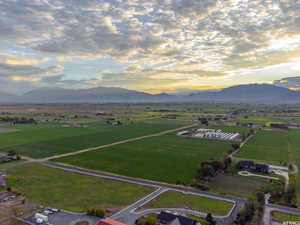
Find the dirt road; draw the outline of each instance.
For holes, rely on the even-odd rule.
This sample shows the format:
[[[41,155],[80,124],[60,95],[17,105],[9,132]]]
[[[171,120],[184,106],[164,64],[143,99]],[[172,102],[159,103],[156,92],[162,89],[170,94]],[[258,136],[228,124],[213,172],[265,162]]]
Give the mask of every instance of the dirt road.
[[[174,129],[164,131],[157,133],[139,137],[135,138],[132,138],[116,142],[109,144],[104,145],[90,148],[84,149],[74,152],[67,153],[53,156],[41,159],[38,161],[46,161],[63,157],[80,154],[81,153],[92,151],[106,148],[117,145],[135,141],[143,139],[148,138],[159,136],[170,133],[185,129],[187,129],[196,126],[200,124],[194,124],[182,127],[181,127]]]

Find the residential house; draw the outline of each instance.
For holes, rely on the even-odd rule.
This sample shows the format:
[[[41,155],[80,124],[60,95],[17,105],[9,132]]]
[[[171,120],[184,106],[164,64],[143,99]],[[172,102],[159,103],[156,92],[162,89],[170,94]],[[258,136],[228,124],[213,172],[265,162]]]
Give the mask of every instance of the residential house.
[[[270,173],[270,169],[268,165],[264,164],[257,164],[252,161],[248,160],[241,160],[243,161],[239,161],[237,165],[237,168],[243,170],[248,170],[256,172],[269,173]]]
[[[262,164],[256,164],[256,171],[255,169],[256,172],[269,173],[270,171],[270,169],[268,165]]]
[[[189,218],[179,215],[177,215],[163,211],[162,211],[157,218],[157,225],[201,225],[199,222],[199,221]]]
[[[237,168],[243,170],[255,170],[256,167],[254,162],[249,160],[241,160],[243,161],[239,161],[237,165]]]

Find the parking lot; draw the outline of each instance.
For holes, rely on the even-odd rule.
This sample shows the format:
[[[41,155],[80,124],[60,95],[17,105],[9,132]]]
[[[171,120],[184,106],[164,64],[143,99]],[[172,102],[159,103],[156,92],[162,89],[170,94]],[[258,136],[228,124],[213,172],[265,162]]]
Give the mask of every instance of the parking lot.
[[[86,221],[91,225],[96,225],[99,220],[99,218],[97,217],[89,216],[85,214],[70,213],[70,212],[52,210],[50,209],[46,209],[38,213],[47,217],[47,222],[43,220],[42,221],[43,216],[39,217],[35,214],[29,217],[25,218],[25,221],[29,222],[29,224],[36,225],[74,225],[78,222],[82,221]],[[40,220],[37,218],[41,218]]]

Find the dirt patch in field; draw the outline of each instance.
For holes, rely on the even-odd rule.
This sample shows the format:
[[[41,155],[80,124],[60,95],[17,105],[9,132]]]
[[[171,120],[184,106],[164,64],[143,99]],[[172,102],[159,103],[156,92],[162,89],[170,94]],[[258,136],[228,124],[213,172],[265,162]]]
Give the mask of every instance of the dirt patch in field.
[[[209,186],[211,190],[224,194],[226,194],[238,196],[250,196],[260,187],[265,185],[269,182],[268,181],[262,178],[254,177],[243,177],[238,175],[224,174],[220,174],[209,182]]]
[[[14,129],[2,128],[0,128],[0,133],[10,133],[18,131],[19,130]]]

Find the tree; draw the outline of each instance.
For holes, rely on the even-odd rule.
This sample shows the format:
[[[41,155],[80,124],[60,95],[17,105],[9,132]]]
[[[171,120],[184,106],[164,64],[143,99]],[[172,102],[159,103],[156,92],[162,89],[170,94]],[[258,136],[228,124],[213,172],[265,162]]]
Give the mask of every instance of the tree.
[[[101,208],[91,208],[93,209],[88,209],[87,211],[87,215],[94,216],[102,218],[106,217],[105,216],[105,210]]]
[[[199,179],[204,178],[202,177],[213,176],[214,174],[214,170],[212,166],[210,165],[204,165],[198,169],[198,175]]]
[[[215,172],[219,171],[224,169],[224,165],[222,161],[219,161],[215,160],[211,162],[211,166],[212,166]]]
[[[206,216],[205,221],[210,225],[215,225],[216,223],[216,222],[213,217],[211,213],[208,213]]]
[[[240,148],[240,145],[237,143],[233,143],[232,146],[233,149],[236,150]]]
[[[232,163],[232,158],[230,157],[225,157],[224,160],[224,168],[227,169]]]
[[[157,221],[156,215],[147,215],[149,216],[145,216],[137,220],[136,223],[138,225],[156,225]]]
[[[14,150],[9,150],[8,155],[9,156],[13,157],[14,156],[17,154]]]
[[[249,199],[246,203],[244,207],[240,212],[237,217],[237,218],[235,222],[238,225],[244,225],[251,221],[255,213],[256,207],[255,203],[253,199]]]
[[[265,203],[265,196],[263,192],[260,191],[256,193],[257,200],[259,203],[264,205]]]

